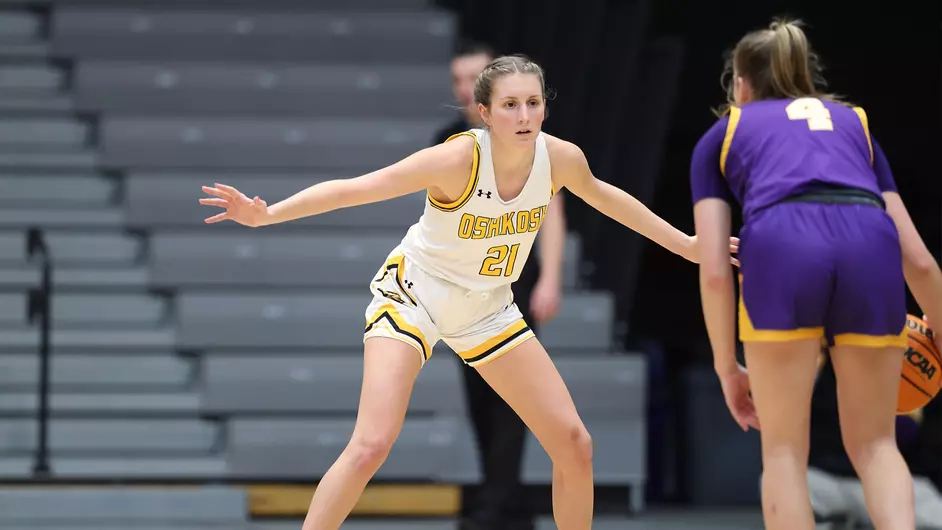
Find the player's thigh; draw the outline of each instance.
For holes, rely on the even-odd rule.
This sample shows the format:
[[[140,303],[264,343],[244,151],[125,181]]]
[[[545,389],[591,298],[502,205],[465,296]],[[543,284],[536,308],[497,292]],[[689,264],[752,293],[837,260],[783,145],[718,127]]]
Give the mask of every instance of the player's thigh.
[[[365,339],[363,377],[356,424],[352,437],[353,442],[375,447],[379,449],[391,447],[400,432],[407,410],[416,378],[422,368],[422,359],[416,348],[404,341],[382,336],[373,336]]]
[[[551,457],[572,455],[586,457],[591,456],[591,441],[583,423],[578,414],[566,385],[546,351],[535,337],[531,337],[500,357],[476,368],[482,377],[513,409],[534,434],[543,447]]]
[[[836,376],[839,414],[844,442],[849,449],[863,445],[882,437],[894,436],[896,425],[896,412],[904,348],[898,347],[875,348],[860,346],[837,345],[830,350]]]
[[[792,452],[807,453],[810,431],[811,399],[816,378],[818,358],[820,351],[820,339],[804,339],[786,342],[748,342],[744,344],[751,391],[761,428],[763,456],[767,458],[782,450]]]

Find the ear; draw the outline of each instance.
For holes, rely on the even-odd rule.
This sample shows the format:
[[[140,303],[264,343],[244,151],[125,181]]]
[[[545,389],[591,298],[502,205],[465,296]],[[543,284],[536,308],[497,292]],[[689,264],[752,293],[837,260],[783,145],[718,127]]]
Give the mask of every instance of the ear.
[[[490,126],[490,116],[489,111],[485,105],[478,102],[477,109],[482,121],[488,126]]]

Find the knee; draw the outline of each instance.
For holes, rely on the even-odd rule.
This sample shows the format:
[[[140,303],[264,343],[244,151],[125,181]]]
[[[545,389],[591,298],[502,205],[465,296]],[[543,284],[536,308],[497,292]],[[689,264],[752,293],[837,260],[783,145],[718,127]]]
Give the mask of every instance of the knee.
[[[371,435],[352,438],[346,449],[352,459],[356,470],[369,473],[375,473],[384,462],[388,455],[396,439],[395,435]]]
[[[846,432],[842,435],[844,448],[848,457],[855,469],[865,466],[872,456],[882,448],[890,448],[898,451],[895,436],[888,433],[882,436],[871,437],[856,436]]]
[[[567,467],[584,468],[591,469],[593,454],[593,442],[591,437],[585,426],[580,423],[565,430],[565,439],[561,440],[555,453],[550,455],[554,463]]]

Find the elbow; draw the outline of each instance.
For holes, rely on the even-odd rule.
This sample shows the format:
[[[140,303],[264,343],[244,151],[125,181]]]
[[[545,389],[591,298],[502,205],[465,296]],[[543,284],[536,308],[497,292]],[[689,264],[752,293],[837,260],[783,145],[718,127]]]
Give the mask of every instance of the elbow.
[[[930,275],[938,266],[931,254],[927,251],[923,252],[919,252],[912,256],[904,255],[904,268],[907,276],[914,278],[922,278]]]
[[[732,271],[729,266],[723,266],[702,264],[700,270],[700,277],[701,285],[707,290],[714,292],[721,292],[733,288],[733,276]]]

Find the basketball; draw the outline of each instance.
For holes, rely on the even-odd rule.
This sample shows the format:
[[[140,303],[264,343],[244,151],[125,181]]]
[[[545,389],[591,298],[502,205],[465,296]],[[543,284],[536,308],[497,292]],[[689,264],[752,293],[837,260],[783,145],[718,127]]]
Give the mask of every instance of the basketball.
[[[907,414],[925,406],[939,393],[942,386],[942,356],[933,341],[933,332],[923,320],[912,315],[907,315],[906,327],[908,336],[908,347],[904,354],[898,398],[898,413]]]

